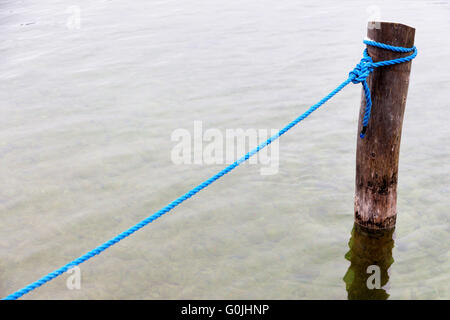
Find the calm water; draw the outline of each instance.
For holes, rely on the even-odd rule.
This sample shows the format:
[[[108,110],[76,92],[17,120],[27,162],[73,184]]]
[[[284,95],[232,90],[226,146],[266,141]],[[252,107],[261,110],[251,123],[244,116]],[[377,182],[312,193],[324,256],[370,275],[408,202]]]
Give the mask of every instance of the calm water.
[[[242,166],[166,216],[81,266],[82,290],[66,289],[67,274],[24,297],[30,299],[144,299],[224,298],[345,299],[350,298],[449,299],[450,269],[448,212],[449,208],[450,102],[449,47],[450,1],[301,1],[130,1],[0,1],[1,51],[0,74],[0,297],[7,295],[77,257],[144,218],[223,167],[218,165],[174,165],[169,157],[173,146],[170,135],[177,127],[192,130],[194,120],[202,120],[205,128],[281,128],[343,80],[361,57],[368,18],[378,13],[382,20],[401,22],[415,27],[419,57],[414,60],[403,131],[399,173],[398,218],[395,233],[383,240],[383,252],[362,235],[352,232],[355,152],[360,86],[349,86],[328,104],[280,140],[280,173],[261,177],[258,166]],[[368,292],[363,287],[364,263],[376,257],[384,269],[382,276],[383,290]]]

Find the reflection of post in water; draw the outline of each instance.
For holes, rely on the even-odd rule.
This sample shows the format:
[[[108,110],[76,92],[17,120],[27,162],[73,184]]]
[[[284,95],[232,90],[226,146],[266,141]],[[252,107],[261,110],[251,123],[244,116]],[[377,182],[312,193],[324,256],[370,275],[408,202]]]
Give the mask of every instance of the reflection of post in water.
[[[389,279],[388,269],[394,261],[392,255],[392,249],[394,245],[393,235],[394,229],[379,231],[368,230],[356,224],[355,224],[352,231],[352,235],[349,242],[349,250],[345,256],[351,263],[343,279],[346,284],[346,288],[349,300],[384,300],[390,296],[383,287],[388,283]]]

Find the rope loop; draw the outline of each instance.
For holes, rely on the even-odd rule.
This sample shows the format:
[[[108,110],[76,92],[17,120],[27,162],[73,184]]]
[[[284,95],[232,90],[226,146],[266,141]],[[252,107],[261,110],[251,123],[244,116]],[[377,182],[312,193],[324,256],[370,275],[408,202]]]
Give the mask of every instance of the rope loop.
[[[374,68],[373,63],[373,61],[371,57],[365,54],[363,58],[361,60],[356,66],[349,74],[350,80],[351,78],[352,83],[356,84],[365,81]]]
[[[364,40],[363,42],[367,45],[376,47],[394,52],[403,53],[413,52],[410,56],[390,60],[382,61],[375,63],[369,55],[367,48],[363,51],[363,57],[353,70],[349,74],[349,78],[353,84],[361,83],[363,87],[366,102],[363,120],[363,127],[359,137],[364,139],[370,118],[372,103],[371,98],[370,89],[367,83],[367,79],[371,72],[377,67],[387,66],[407,62],[415,58],[417,54],[417,48],[414,46],[410,48],[398,47],[370,40]]]

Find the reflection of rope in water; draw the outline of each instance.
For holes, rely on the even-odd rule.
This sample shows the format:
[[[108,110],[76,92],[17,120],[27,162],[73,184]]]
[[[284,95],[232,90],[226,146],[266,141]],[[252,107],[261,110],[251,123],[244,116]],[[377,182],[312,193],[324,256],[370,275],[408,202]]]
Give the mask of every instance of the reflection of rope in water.
[[[366,97],[366,107],[363,126],[363,130],[360,137],[363,138],[365,133],[370,115],[371,104],[370,91],[367,85],[366,79],[374,68],[406,62],[412,60],[417,54],[417,50],[415,47],[409,48],[396,47],[368,40],[363,40],[366,45],[374,46],[396,52],[414,52],[409,56],[396,59],[378,62],[374,63],[368,54],[366,48],[360,63],[349,74],[348,78],[326,96],[301,115],[287,125],[277,133],[242,157],[213,176],[192,189],[152,215],[108,241],[71,262],[56,270],[48,274],[36,281],[8,296],[4,299],[11,300],[15,300],[48,282],[74,267],[82,263],[99,254],[118,242],[125,238],[167,213],[180,204],[196,194],[223,176],[231,171],[277,139],[307,117],[313,112],[333,97],[351,82],[356,83],[362,83]]]

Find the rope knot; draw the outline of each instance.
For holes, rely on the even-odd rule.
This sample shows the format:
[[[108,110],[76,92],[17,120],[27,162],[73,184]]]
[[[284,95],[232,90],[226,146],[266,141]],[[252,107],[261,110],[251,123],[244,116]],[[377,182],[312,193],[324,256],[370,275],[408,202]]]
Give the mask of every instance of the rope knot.
[[[373,61],[371,57],[367,55],[368,56],[364,56],[361,60],[356,66],[349,74],[350,80],[351,78],[352,83],[356,84],[365,81],[374,68],[373,63]]]

